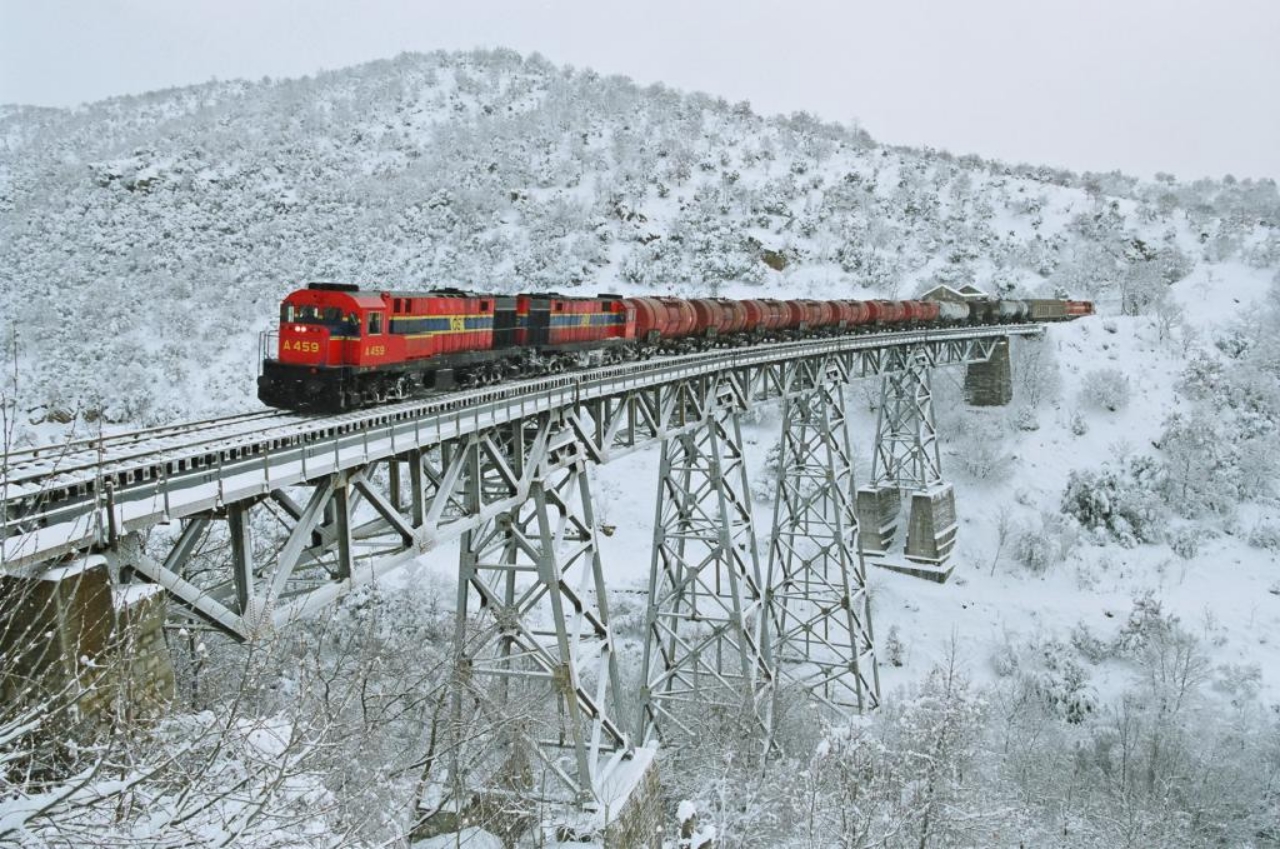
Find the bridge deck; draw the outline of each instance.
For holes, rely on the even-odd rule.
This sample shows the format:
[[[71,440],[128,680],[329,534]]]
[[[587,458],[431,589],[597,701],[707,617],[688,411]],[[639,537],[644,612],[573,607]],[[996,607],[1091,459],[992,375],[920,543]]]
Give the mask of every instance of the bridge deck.
[[[780,366],[831,355],[855,355],[844,380],[886,373],[900,367],[893,353],[924,346],[940,366],[981,360],[966,343],[1042,333],[1043,325],[1026,324],[853,335],[672,356],[459,392],[445,396],[326,417],[260,412],[73,443],[56,450],[18,451],[0,478],[0,516],[3,520],[0,566],[7,571],[37,565],[104,540],[107,533],[123,533],[187,516],[385,458],[544,413],[703,376]],[[775,398],[786,392],[759,387],[755,393]]]

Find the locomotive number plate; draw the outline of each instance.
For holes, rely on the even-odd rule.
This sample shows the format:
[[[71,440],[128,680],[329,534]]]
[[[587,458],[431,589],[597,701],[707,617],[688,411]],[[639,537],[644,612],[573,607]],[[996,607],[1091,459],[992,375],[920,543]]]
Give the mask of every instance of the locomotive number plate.
[[[369,346],[365,348],[364,354],[367,356],[380,356],[385,355],[386,351],[385,346],[377,345],[379,346]]]
[[[296,340],[292,341],[286,340],[282,350],[306,353],[318,353],[320,349],[319,342],[302,341]]]
[[[450,332],[460,332],[465,330],[465,318],[459,315],[449,316],[450,328]]]

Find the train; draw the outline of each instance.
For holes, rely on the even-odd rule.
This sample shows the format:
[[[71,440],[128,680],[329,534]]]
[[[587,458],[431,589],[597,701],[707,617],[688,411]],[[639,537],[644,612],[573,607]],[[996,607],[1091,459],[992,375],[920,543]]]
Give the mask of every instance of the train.
[[[913,300],[790,300],[601,295],[589,297],[548,293],[488,294],[449,288],[421,291],[376,291],[345,283],[314,282],[289,294],[281,304],[279,329],[264,339],[257,395],[268,406],[290,410],[335,413],[455,389],[675,353],[851,333],[973,325],[1064,321],[1094,314],[1092,302],[1049,299],[996,299],[983,296],[929,297]]]

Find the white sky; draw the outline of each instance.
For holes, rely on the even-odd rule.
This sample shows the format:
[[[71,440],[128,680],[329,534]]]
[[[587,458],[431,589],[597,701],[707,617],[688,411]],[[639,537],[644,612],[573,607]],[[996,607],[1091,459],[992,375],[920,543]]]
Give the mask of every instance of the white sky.
[[[1163,169],[1184,179],[1227,174],[1280,177],[1280,0],[793,0],[625,0],[451,0],[363,0],[359,2],[276,0],[0,0],[0,103],[66,105],[215,78],[295,76],[392,56],[400,51],[505,46],[581,67],[746,100],[765,113],[807,110],[832,120],[859,122],[879,140],[1086,170],[1121,169],[1144,177]]]

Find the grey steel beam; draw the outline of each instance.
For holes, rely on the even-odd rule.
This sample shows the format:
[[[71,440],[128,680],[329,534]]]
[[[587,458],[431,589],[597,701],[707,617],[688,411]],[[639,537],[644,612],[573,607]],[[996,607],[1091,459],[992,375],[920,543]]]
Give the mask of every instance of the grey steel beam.
[[[244,501],[228,505],[226,510],[231,539],[233,579],[236,593],[236,613],[243,617],[250,609],[251,600],[255,594],[254,569],[254,556],[249,515],[253,501]]]
[[[770,617],[765,621],[776,630],[769,638],[780,677],[807,689],[816,699],[839,712],[863,712],[879,706],[879,682],[865,569],[856,540],[857,522],[854,506],[852,457],[843,393],[840,384],[822,383],[810,392],[784,400],[777,483],[768,571]]]
[[[762,640],[763,592],[742,452],[738,408],[700,405],[691,394],[680,408],[682,421],[695,426],[662,442],[652,556],[648,590],[640,712],[636,728],[641,740],[697,735],[701,723],[719,712],[751,716],[760,727],[768,729],[769,690],[774,678]],[[715,391],[703,393],[702,400],[716,397]]]
[[[509,488],[511,467],[520,467],[529,477],[529,496],[462,534],[455,639],[456,682],[452,700],[455,731],[462,736],[452,748],[459,790],[467,793],[524,792],[554,798],[581,809],[597,810],[605,798],[604,785],[632,744],[616,720],[619,683],[587,468],[587,451],[563,415],[551,415],[526,429],[535,439],[506,441],[508,448],[528,453],[518,463],[513,455],[497,469],[490,451],[470,452],[466,480],[471,509],[479,510],[483,490]],[[465,738],[469,710],[491,715],[500,732],[498,743],[469,751]],[[514,771],[511,763],[525,756],[533,758]]]

